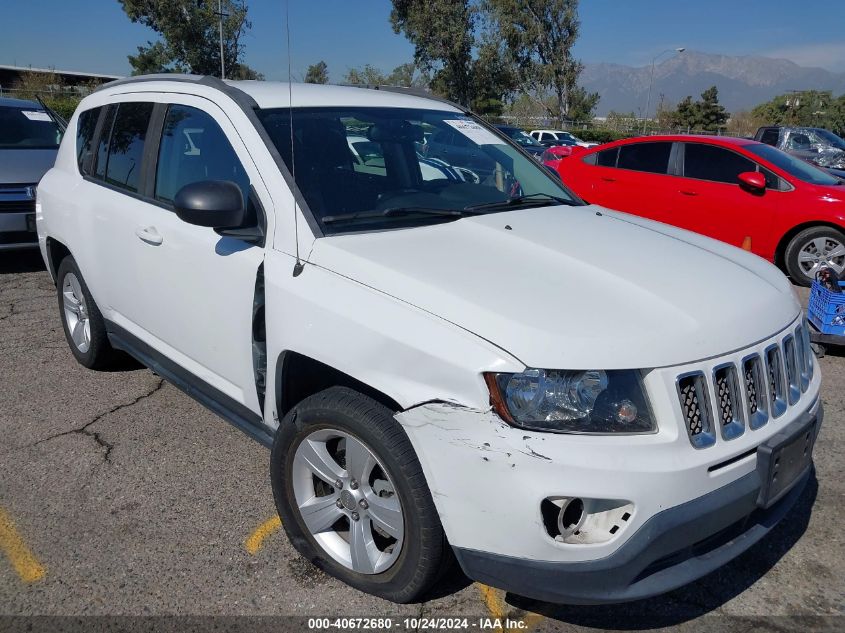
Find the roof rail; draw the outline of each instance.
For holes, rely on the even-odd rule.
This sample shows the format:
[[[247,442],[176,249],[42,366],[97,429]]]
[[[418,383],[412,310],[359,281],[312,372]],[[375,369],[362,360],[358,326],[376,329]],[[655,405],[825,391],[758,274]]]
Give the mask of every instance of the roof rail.
[[[379,84],[352,84],[348,83],[339,85],[345,86],[376,90],[401,94],[406,94],[429,99],[450,105],[466,113],[470,113],[469,108],[458,103],[439,96],[424,89],[412,87],[398,86]]]
[[[159,73],[129,77],[106,83],[96,88],[94,92],[113,87],[156,81],[170,81],[192,83],[206,86],[218,90],[231,98],[243,108],[256,108],[258,104],[251,96],[238,88],[229,84],[214,76],[208,75],[199,75],[175,73]]]

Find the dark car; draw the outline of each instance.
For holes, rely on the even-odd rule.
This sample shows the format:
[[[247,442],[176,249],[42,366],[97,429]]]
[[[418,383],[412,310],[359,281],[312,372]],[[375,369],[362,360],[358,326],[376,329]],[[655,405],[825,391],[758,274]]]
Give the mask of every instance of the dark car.
[[[823,168],[845,169],[845,140],[826,129],[809,127],[768,126],[759,128],[755,136],[754,140],[770,145]]]
[[[62,135],[62,128],[39,103],[26,100],[0,98],[0,250],[37,247],[37,234],[35,228],[35,201],[37,184],[45,173],[53,166]]]
[[[517,127],[505,125],[496,125],[495,127],[518,144],[520,147],[539,161],[546,148],[545,146],[540,143],[523,130]]]

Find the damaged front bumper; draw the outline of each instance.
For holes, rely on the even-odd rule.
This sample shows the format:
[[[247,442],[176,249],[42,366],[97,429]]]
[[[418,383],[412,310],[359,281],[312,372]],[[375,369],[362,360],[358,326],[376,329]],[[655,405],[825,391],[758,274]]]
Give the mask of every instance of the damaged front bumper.
[[[823,415],[818,403],[761,437],[746,437],[735,445],[735,458],[718,457],[722,463],[714,464],[708,451],[682,450],[674,434],[618,437],[557,436],[512,428],[490,411],[478,411],[447,404],[427,404],[397,415],[420,456],[438,512],[463,570],[470,578],[531,598],[559,603],[590,604],[635,600],[672,590],[715,570],[759,541],[792,508],[810,477],[810,458],[788,486],[763,504],[761,490],[768,486],[764,459],[757,456],[758,447],[783,443],[785,435],[811,430],[814,441]],[[556,496],[621,500],[634,506],[628,521],[608,538],[586,538],[580,543],[564,542],[549,535],[540,508],[543,499]]]

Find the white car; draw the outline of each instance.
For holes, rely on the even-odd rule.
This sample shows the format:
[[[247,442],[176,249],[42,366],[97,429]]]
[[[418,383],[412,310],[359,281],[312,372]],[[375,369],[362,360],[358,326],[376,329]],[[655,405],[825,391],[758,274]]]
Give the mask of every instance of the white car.
[[[52,168],[37,189],[37,228],[41,250],[55,281],[62,322],[72,354],[87,368],[103,367],[122,349],[272,450],[270,475],[278,512],[295,549],[328,573],[359,589],[402,603],[424,597],[454,556],[469,577],[531,598],[570,603],[617,602],[654,595],[693,581],[751,547],[790,509],[810,477],[812,449],[822,420],[820,381],[799,303],[779,269],[750,253],[670,226],[585,204],[496,130],[449,103],[392,91],[304,84],[285,84],[168,75],[130,78],[103,86],[80,102]],[[457,147],[484,155],[494,169],[477,181],[423,180],[415,147],[426,128],[450,133]],[[363,128],[385,157],[385,174],[357,170],[345,135],[349,127]]]
[[[549,142],[563,141],[577,146],[586,148],[598,146],[598,143],[584,141],[569,132],[558,130],[534,130],[529,133],[534,139],[542,143]]]

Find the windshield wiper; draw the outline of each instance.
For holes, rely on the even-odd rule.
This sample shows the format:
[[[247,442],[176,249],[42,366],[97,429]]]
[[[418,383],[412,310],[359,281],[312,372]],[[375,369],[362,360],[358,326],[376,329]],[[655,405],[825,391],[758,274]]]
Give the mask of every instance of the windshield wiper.
[[[326,224],[351,221],[358,219],[366,219],[390,217],[398,217],[415,214],[427,215],[441,217],[452,217],[457,218],[474,214],[469,210],[435,208],[407,206],[408,207],[393,207],[382,210],[365,211],[353,213],[326,216],[322,218],[322,222]]]
[[[575,201],[543,193],[535,193],[510,198],[499,201],[484,203],[474,204],[464,207],[464,211],[477,211],[498,208],[504,208],[523,205],[524,204],[536,204],[553,203],[572,206],[576,206]]]

